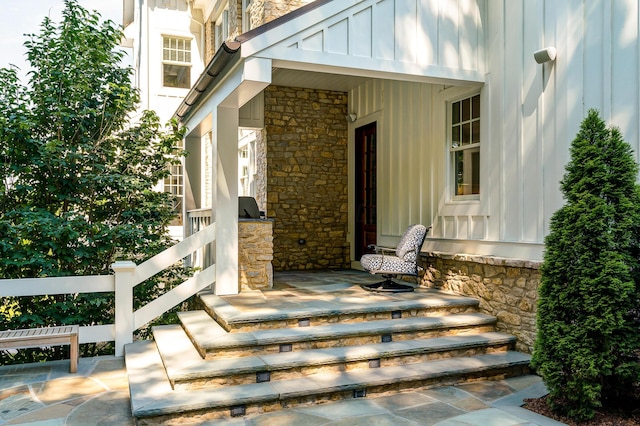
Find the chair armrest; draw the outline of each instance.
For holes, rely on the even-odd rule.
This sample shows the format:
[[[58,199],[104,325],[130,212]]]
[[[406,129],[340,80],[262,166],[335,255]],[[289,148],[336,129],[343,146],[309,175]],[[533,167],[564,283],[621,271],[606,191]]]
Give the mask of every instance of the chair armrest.
[[[376,254],[387,254],[391,253],[391,254],[395,253],[396,249],[397,248],[392,247],[388,247],[375,245],[370,245],[366,247],[374,250]]]

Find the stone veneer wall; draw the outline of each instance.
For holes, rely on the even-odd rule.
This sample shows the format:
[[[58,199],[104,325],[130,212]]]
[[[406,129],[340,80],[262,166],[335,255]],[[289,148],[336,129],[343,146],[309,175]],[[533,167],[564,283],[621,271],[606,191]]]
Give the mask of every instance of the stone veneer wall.
[[[481,312],[498,317],[497,330],[514,335],[518,340],[515,349],[528,353],[532,352],[536,334],[536,312],[541,262],[480,256],[443,254],[439,253],[422,254],[422,258],[428,264],[422,283],[432,287],[474,297],[480,300]]]
[[[271,262],[273,258],[273,244],[272,229],[273,221],[269,220],[244,220],[240,219],[238,225],[238,246],[239,290],[259,290],[272,288],[273,284],[273,270]]]
[[[314,0],[253,0],[249,10],[252,30],[258,26],[271,21],[313,1]]]
[[[347,142],[347,93],[340,92],[273,86],[269,86],[265,91],[265,123],[267,170],[267,216],[274,219],[274,270],[298,270],[349,267],[349,248],[346,242],[348,203],[347,195],[348,175]]]

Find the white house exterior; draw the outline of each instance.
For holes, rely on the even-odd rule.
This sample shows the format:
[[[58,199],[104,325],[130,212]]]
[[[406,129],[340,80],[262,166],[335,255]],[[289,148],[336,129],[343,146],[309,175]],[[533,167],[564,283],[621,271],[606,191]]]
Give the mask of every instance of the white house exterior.
[[[237,293],[237,197],[239,193],[238,132],[244,120],[257,129],[264,124],[261,98],[268,87],[292,87],[345,92],[347,97],[348,176],[345,244],[352,266],[357,267],[356,234],[357,161],[356,138],[367,125],[375,122],[376,181],[375,242],[393,247],[406,227],[414,222],[433,226],[422,251],[452,253],[541,261],[550,217],[564,203],[559,188],[572,140],[589,108],[597,108],[607,122],[618,127],[636,152],[640,152],[640,6],[635,0],[318,0],[278,20],[239,35],[205,65],[193,63],[191,88],[182,103],[176,101],[177,91],[152,90],[160,73],[148,64],[161,62],[159,57],[137,61],[138,81],[150,84],[148,106],[174,107],[173,112],[189,130],[186,145],[202,147],[203,137],[210,143],[208,164],[196,155],[204,176],[212,176],[209,191],[204,183],[189,183],[204,201],[195,204],[213,207],[212,215],[217,224],[216,293]],[[198,20],[211,13],[215,2],[164,0],[187,6],[170,12],[157,6],[151,14],[167,20],[146,19],[150,25],[138,30],[141,35],[176,34],[193,38],[192,54],[198,57]],[[536,50],[555,47],[556,58],[540,64],[533,58]],[[154,0],[139,0],[133,9],[142,16],[151,9],[142,6]],[[125,21],[127,8],[134,0],[125,0]],[[217,66],[216,75],[206,74]],[[174,32],[164,25],[175,24]]]

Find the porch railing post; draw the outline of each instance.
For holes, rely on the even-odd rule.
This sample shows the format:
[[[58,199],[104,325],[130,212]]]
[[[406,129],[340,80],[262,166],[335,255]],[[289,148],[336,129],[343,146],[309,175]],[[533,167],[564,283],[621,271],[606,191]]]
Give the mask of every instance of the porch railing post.
[[[124,345],[133,342],[134,323],[133,322],[133,276],[137,265],[131,261],[117,261],[111,265],[111,269],[115,272],[115,356],[124,356]]]

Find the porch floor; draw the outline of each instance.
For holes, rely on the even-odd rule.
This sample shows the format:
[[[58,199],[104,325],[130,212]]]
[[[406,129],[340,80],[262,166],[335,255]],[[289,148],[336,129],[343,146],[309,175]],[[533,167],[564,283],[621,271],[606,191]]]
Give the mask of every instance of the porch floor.
[[[207,294],[200,296],[215,313],[214,317],[227,324],[247,324],[273,321],[294,320],[307,317],[330,316],[338,313],[352,315],[391,311],[395,309],[418,309],[427,305],[431,307],[450,306],[464,306],[470,303],[478,304],[475,299],[447,293],[440,290],[418,287],[413,292],[395,293],[366,291],[359,285],[379,282],[384,279],[380,276],[357,270],[323,270],[311,271],[277,272],[274,276],[273,289],[243,291],[237,295],[217,296]]]

